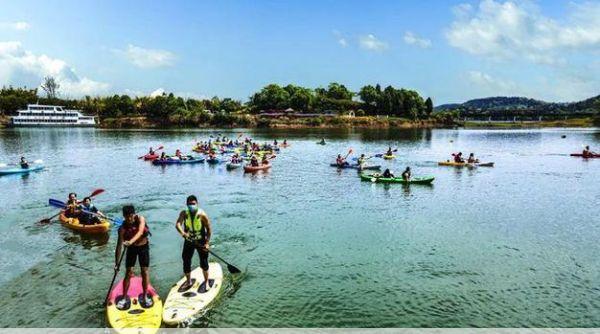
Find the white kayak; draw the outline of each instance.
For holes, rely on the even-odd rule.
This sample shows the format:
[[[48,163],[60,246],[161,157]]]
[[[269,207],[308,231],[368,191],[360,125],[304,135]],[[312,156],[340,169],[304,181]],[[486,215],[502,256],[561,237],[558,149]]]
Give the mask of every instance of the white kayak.
[[[202,269],[198,267],[191,272],[191,277],[193,281],[192,287],[185,291],[180,291],[180,288],[185,281],[185,276],[176,283],[171,289],[164,303],[163,314],[162,318],[165,325],[171,326],[175,326],[183,324],[187,325],[189,321],[193,320],[196,315],[205,310],[210,303],[218,296],[223,282],[223,273],[221,265],[215,262],[209,262],[209,275],[210,289],[206,292]]]

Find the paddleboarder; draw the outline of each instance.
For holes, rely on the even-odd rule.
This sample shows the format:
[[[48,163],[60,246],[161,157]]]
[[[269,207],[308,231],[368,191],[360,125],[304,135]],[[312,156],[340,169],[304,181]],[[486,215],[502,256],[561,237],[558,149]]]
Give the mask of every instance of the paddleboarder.
[[[136,214],[135,209],[133,205],[125,205],[122,210],[124,219],[123,225],[118,229],[118,240],[115,255],[115,270],[118,270],[118,266],[120,258],[121,252],[123,246],[127,247],[125,255],[126,269],[125,276],[123,280],[123,293],[117,301],[117,308],[121,310],[129,308],[131,301],[127,294],[130,282],[130,278],[134,276],[133,268],[138,260],[141,268],[142,284],[143,293],[139,298],[139,302],[143,307],[148,308],[153,305],[153,301],[151,297],[148,293],[148,286],[150,285],[149,272],[150,257],[149,248],[149,231],[144,217]]]
[[[210,290],[211,284],[206,284],[209,280],[209,268],[208,257],[209,243],[211,236],[211,227],[209,219],[205,212],[199,208],[198,201],[195,195],[189,195],[186,200],[187,207],[181,211],[176,222],[176,229],[184,239],[182,254],[183,266],[183,271],[186,277],[186,281],[181,286],[179,291],[185,291],[191,288],[195,282],[191,278],[191,265],[194,252],[197,251],[200,259],[200,266],[203,272],[204,281],[200,287],[204,292]]]

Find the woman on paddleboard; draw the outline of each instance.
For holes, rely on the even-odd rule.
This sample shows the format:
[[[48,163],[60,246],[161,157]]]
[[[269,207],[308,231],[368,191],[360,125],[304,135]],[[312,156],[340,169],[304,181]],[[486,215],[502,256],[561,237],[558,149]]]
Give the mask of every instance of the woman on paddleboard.
[[[196,196],[191,195],[186,200],[187,208],[181,211],[176,223],[176,229],[184,239],[184,243],[182,252],[183,270],[186,277],[186,282],[180,287],[179,291],[185,291],[191,288],[195,283],[191,278],[191,263],[195,251],[199,252],[200,266],[203,271],[204,282],[209,282],[209,272],[208,255],[209,243],[211,235],[211,227],[209,219],[205,212],[199,208]],[[205,292],[210,289],[210,284],[203,283]]]
[[[122,210],[124,219],[123,225],[118,229],[118,241],[115,256],[115,270],[118,270],[119,258],[123,246],[127,247],[126,252],[126,270],[123,282],[123,295],[117,301],[117,309],[127,309],[131,302],[127,295],[130,279],[134,274],[133,269],[138,259],[141,268],[142,284],[143,293],[139,298],[139,302],[143,307],[148,308],[153,305],[153,301],[151,297],[148,293],[148,286],[150,285],[149,272],[150,257],[149,250],[149,238],[148,240],[149,231],[143,216],[136,214],[135,209],[133,205],[125,205]]]

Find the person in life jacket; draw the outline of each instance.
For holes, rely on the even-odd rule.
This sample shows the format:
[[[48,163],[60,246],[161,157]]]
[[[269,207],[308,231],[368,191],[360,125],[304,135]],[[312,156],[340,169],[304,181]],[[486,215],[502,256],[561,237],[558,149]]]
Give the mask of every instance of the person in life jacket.
[[[81,211],[79,215],[79,222],[84,225],[98,224],[101,223],[100,217],[105,217],[105,215],[96,208],[92,203],[90,197],[85,197],[82,203],[79,207]],[[88,211],[83,213],[83,210]],[[92,214],[95,213],[96,215]]]
[[[180,286],[179,291],[182,292],[188,290],[195,284],[195,280],[191,280],[191,263],[195,251],[199,252],[200,266],[202,268],[204,280],[200,285],[198,292],[203,293],[209,290],[214,282],[209,280],[209,268],[208,257],[209,243],[211,236],[211,227],[209,219],[205,212],[199,208],[196,196],[190,195],[186,199],[187,207],[181,211],[176,222],[176,229],[184,239],[182,254],[183,266],[183,271],[186,277],[186,281]]]
[[[143,293],[138,298],[140,305],[146,308],[153,306],[152,296],[148,295],[148,286],[150,285],[149,272],[150,259],[149,244],[149,230],[146,224],[144,217],[136,214],[135,209],[133,205],[127,205],[122,208],[124,222],[118,230],[118,240],[115,255],[115,270],[118,270],[118,264],[120,259],[122,247],[126,247],[126,256],[125,261],[126,270],[123,282],[123,295],[117,298],[117,308],[121,310],[127,309],[131,302],[127,294],[131,277],[134,276],[133,268],[138,260],[141,268],[142,284]]]
[[[66,203],[66,207],[64,211],[64,216],[68,218],[78,218],[78,217],[80,213],[79,206],[79,202],[77,198],[77,194],[72,192],[73,193],[69,193],[67,202]]]
[[[457,163],[464,163],[464,159],[462,157],[462,152],[460,152],[456,154],[453,154],[454,158],[454,162]]]

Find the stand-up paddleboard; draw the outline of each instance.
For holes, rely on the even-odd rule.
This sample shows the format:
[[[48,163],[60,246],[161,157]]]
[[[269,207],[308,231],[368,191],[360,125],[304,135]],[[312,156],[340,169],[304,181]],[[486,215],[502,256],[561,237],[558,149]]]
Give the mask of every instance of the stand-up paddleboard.
[[[176,326],[187,322],[193,319],[193,317],[205,309],[218,295],[222,285],[223,279],[223,272],[219,263],[211,262],[209,265],[209,275],[210,289],[206,292],[204,279],[201,268],[197,268],[191,272],[192,287],[182,292],[180,288],[186,280],[185,276],[174,285],[166,298],[162,315],[163,322],[167,325],[172,326]]]
[[[161,315],[163,307],[162,303],[158,294],[152,286],[148,286],[148,292],[153,301],[153,305],[149,307],[140,304],[139,299],[143,291],[142,286],[142,280],[140,276],[135,276],[130,279],[130,284],[127,295],[129,296],[130,302],[125,308],[121,310],[116,307],[116,303],[121,297],[123,293],[123,280],[121,279],[114,287],[111,291],[106,308],[108,323],[112,327],[119,333],[141,333],[148,334],[155,333],[161,325]]]

